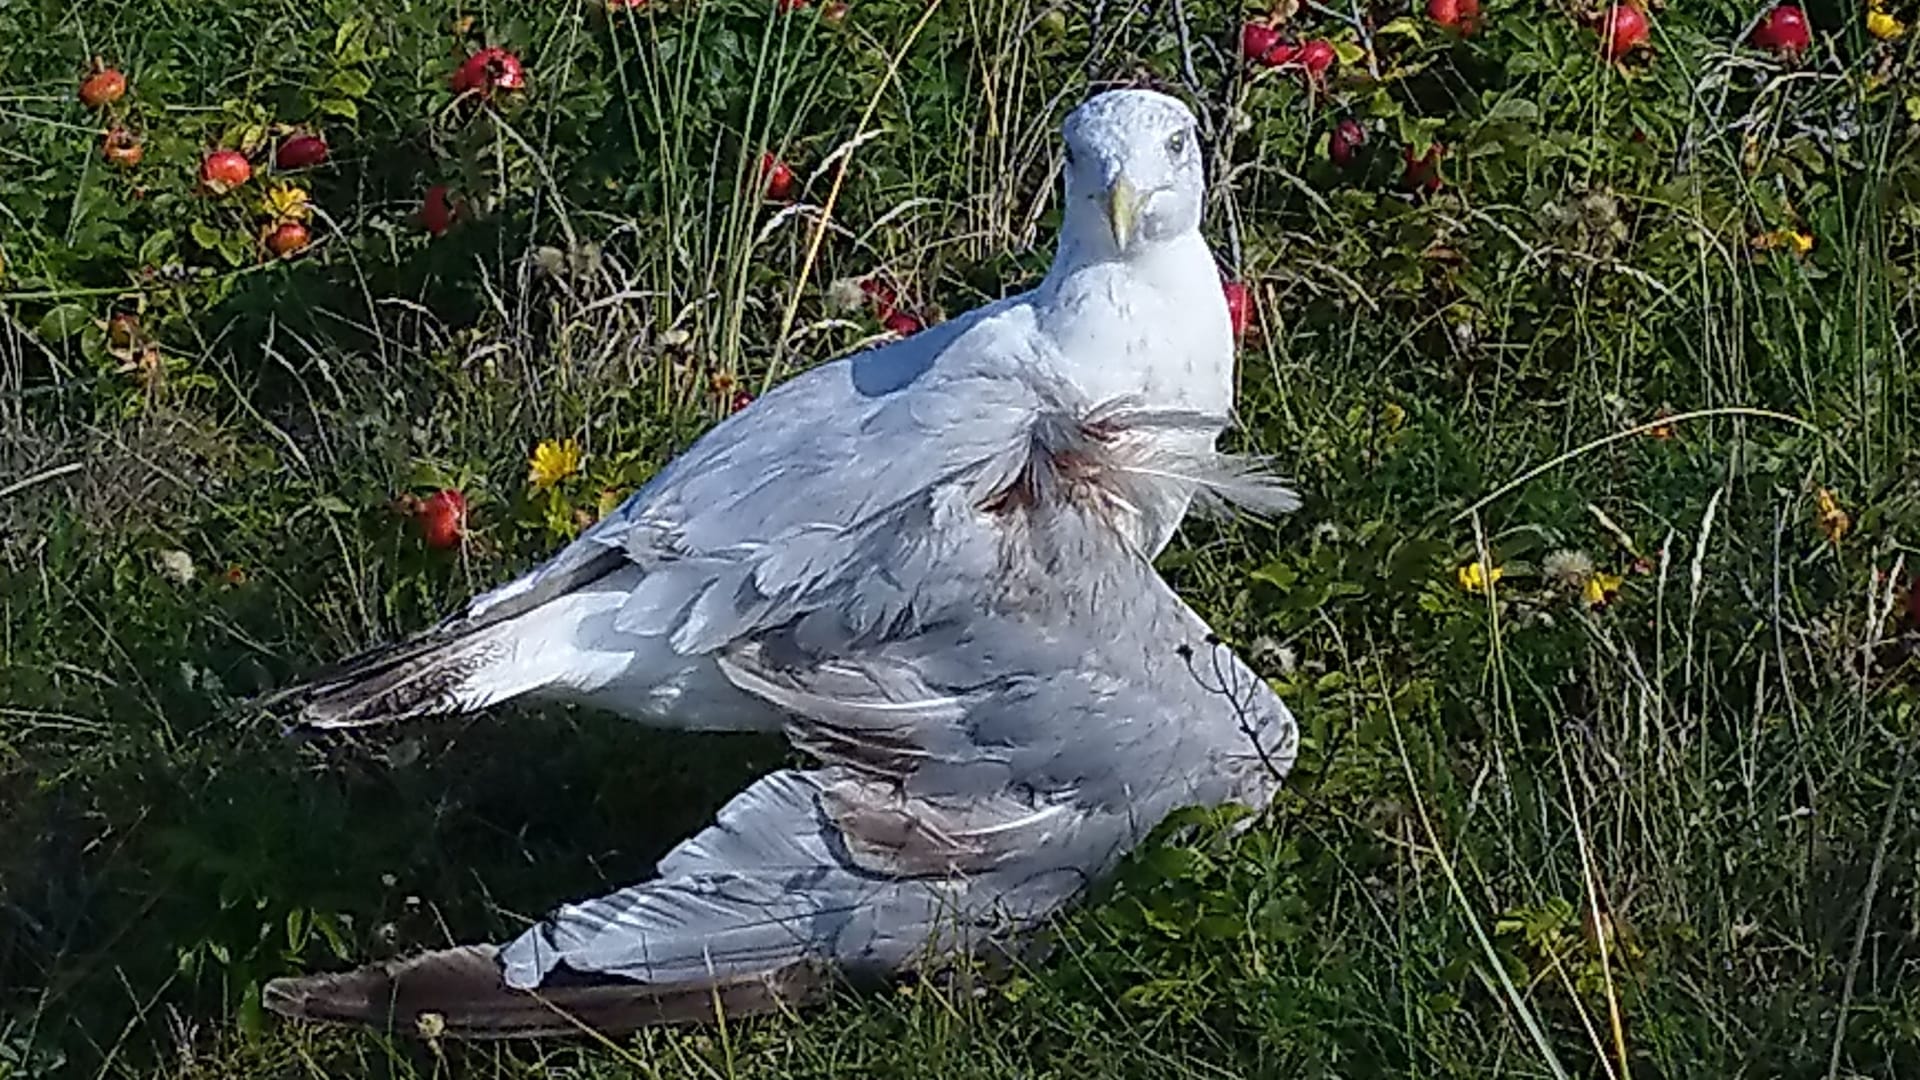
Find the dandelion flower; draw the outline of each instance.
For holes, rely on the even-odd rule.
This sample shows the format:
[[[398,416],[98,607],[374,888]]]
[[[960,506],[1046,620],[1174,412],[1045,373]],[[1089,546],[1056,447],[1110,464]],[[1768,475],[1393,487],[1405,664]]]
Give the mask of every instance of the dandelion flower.
[[[530,459],[528,481],[538,488],[547,488],[580,471],[583,454],[578,442],[572,438],[560,441],[544,440],[537,445]]]
[[[1623,578],[1619,575],[1597,570],[1588,576],[1582,586],[1582,596],[1587,605],[1592,608],[1599,608],[1607,605],[1617,596],[1623,584]]]
[[[1542,566],[1543,572],[1548,579],[1569,590],[1580,589],[1594,573],[1594,565],[1590,557],[1583,551],[1562,549],[1552,552],[1544,560]]]
[[[1821,488],[1816,493],[1816,523],[1819,529],[1832,544],[1838,545],[1851,527],[1851,516],[1840,507],[1834,494],[1826,488]]]
[[[1884,41],[1895,41],[1904,35],[1906,27],[1899,19],[1876,6],[1868,12],[1866,20],[1867,30],[1875,37]]]
[[[863,288],[863,278],[856,276],[849,276],[836,279],[830,283],[826,291],[827,304],[830,310],[842,314],[852,313],[860,310],[866,302],[866,294]]]
[[[1504,576],[1504,568],[1497,566],[1488,567],[1486,563],[1477,560],[1459,567],[1456,572],[1457,581],[1463,590],[1470,593],[1484,593]]]

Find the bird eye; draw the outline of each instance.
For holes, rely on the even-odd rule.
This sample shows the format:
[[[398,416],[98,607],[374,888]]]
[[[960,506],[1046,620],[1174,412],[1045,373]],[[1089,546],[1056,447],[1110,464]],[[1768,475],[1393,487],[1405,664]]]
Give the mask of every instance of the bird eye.
[[[1186,151],[1188,139],[1187,133],[1184,129],[1175,133],[1167,142],[1167,149],[1170,155],[1177,157]]]

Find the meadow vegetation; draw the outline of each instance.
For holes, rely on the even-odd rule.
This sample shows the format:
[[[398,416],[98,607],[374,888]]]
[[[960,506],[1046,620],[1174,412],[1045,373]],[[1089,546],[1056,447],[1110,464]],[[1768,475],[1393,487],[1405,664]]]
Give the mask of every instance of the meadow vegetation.
[[[11,1],[0,17],[0,1076],[1137,1077],[1888,1077],[1920,1075],[1920,583],[1920,302],[1920,81],[1898,0],[1809,3],[1804,46],[1749,0],[1699,0],[1625,14],[1568,0],[1250,6],[1216,0],[642,0]],[[292,739],[243,703],[345,654],[421,627],[565,541],[730,409],[802,367],[1028,286],[1044,268],[1057,222],[1058,120],[1093,88],[1117,81],[1169,88],[1201,113],[1212,183],[1208,225],[1227,277],[1248,287],[1235,443],[1272,454],[1306,499],[1285,522],[1190,522],[1162,568],[1295,709],[1306,732],[1299,766],[1275,811],[1242,833],[1218,813],[1176,820],[1007,982],[937,981],[844,998],[804,1014],[605,1042],[470,1047],[286,1026],[261,1013],[266,978],[513,932],[557,902],[632,880],[786,747],[749,737],[671,737],[582,712],[517,710],[339,740]]]

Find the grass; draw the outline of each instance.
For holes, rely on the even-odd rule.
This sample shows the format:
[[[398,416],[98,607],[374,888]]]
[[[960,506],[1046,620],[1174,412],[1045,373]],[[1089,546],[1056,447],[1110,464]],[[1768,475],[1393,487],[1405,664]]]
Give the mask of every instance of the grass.
[[[1307,12],[1303,25],[1378,56],[1351,52],[1324,93],[1236,60],[1237,8],[1199,0],[1125,7],[998,0],[918,6],[863,0],[841,26],[748,1],[668,4],[607,20],[596,5],[234,2],[222,6],[22,3],[1,14],[0,108],[0,982],[0,1076],[198,1076],[1908,1076],[1920,1069],[1920,835],[1912,777],[1920,615],[1911,614],[1920,521],[1913,289],[1919,209],[1909,41],[1875,42],[1857,10],[1813,6],[1817,53],[1793,69],[1731,44],[1754,13],[1719,2],[1657,12],[1652,50],[1615,67],[1560,7],[1488,3],[1487,30],[1469,41]],[[1282,805],[1244,834],[1205,814],[1177,821],[1007,983],[930,982],[719,1030],[650,1032],[627,1043],[469,1047],[291,1027],[259,1015],[258,984],[272,975],[509,933],[560,900],[632,880],[785,748],[755,738],[666,736],[584,713],[518,710],[336,742],[290,741],[239,703],[361,645],[415,629],[561,543],[608,493],[629,491],[749,390],[874,336],[872,313],[835,306],[835,282],[880,270],[930,319],[1026,286],[1048,256],[1058,119],[1097,80],[1146,74],[1202,108],[1216,187],[1208,229],[1260,308],[1241,355],[1241,442],[1276,455],[1308,503],[1279,527],[1191,522],[1162,568],[1295,708],[1309,735]],[[336,161],[310,176],[319,244],[293,261],[257,262],[249,204],[189,193],[199,152],[274,121],[325,123]],[[125,66],[149,157],[134,176],[105,172],[72,88],[94,53]],[[454,103],[444,76],[483,37],[527,57],[530,90],[495,110]],[[448,483],[470,493],[476,536],[455,555],[427,552],[391,502]],[[539,439],[579,438],[587,471],[548,492],[528,489],[525,456]],[[1429,198],[1400,191],[1400,143],[1445,142],[1447,188]],[[792,160],[804,184],[795,207],[763,205],[748,183],[763,147]],[[422,189],[439,181],[467,199],[468,220],[434,240],[411,221]],[[1371,131],[1362,165],[1342,173],[1323,159],[1326,128],[1350,114]],[[123,356],[103,334],[108,313],[137,310],[155,353]],[[1501,570],[1489,589],[1464,587],[1473,563]]]

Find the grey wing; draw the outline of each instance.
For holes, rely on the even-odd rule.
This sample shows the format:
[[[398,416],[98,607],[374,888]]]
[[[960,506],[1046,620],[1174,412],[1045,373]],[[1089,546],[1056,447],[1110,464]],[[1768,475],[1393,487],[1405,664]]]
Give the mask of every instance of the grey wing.
[[[855,971],[897,971],[927,954],[973,947],[1043,918],[1069,901],[1179,805],[1233,801],[1265,805],[1293,760],[1298,737],[1292,717],[1260,679],[1233,657],[1137,554],[1116,548],[1092,523],[1052,530],[1029,550],[1096,559],[1071,573],[1045,555],[1028,563],[1029,577],[982,596],[976,614],[854,649],[815,652],[789,628],[728,647],[720,662],[729,679],[787,713],[791,739],[822,762],[819,768],[767,776],[727,805],[716,824],[674,850],[661,862],[659,879],[561,910],[502,951],[508,982],[527,989],[561,968],[659,982],[778,971],[800,961]]]
[[[823,365],[775,388],[750,407],[717,425],[624,504],[535,571],[475,599],[457,621],[463,630],[510,618],[636,563],[645,576],[612,623],[619,633],[669,638],[678,653],[697,654],[786,619],[829,596],[847,600],[849,584],[870,580],[877,598],[850,607],[852,619],[889,620],[910,607],[929,574],[926,565],[872,566],[862,563],[861,540],[931,491],[1024,457],[1026,435],[1048,395],[1066,391],[1041,373],[1056,367],[1025,308],[1011,301],[981,309],[901,342]],[[931,559],[932,550],[899,554]]]
[[[832,767],[934,805],[987,804],[1015,792],[1021,807],[997,806],[1013,818],[1054,808],[1136,812],[1154,803],[1245,801],[1263,805],[1292,762],[1297,740],[1294,719],[1270,688],[1218,639],[1145,560],[1093,515],[1074,508],[1022,529],[1024,538],[994,574],[977,579],[973,605],[934,625],[864,646],[836,642],[819,651],[787,629],[728,647],[718,658],[727,678],[785,711],[790,740]],[[979,870],[985,863],[955,853],[957,868]]]

